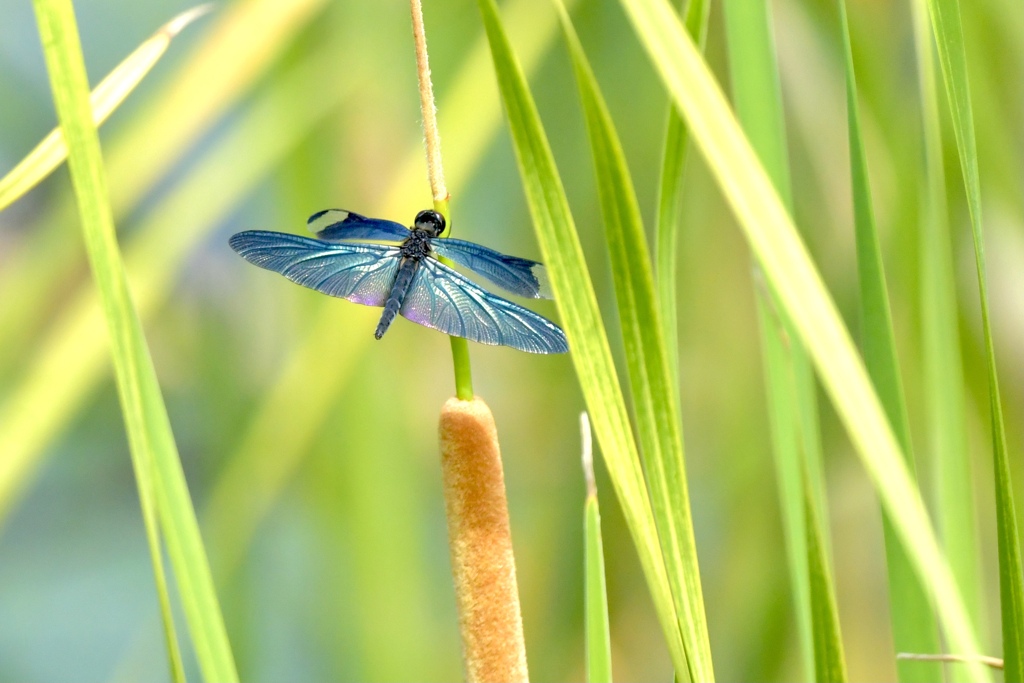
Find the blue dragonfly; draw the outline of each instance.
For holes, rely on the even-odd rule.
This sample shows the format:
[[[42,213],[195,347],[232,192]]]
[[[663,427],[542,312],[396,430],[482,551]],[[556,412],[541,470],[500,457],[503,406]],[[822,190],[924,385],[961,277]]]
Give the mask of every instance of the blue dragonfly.
[[[411,229],[392,221],[370,218],[346,210],[330,209],[314,213],[306,222],[316,238],[266,231],[247,231],[235,234],[228,240],[231,247],[250,263],[281,274],[300,285],[359,304],[384,308],[374,336],[380,340],[397,315],[444,333],[488,345],[501,345],[537,354],[564,353],[569,349],[564,332],[556,324],[523,307],[489,292],[438,260],[442,256],[512,293],[526,298],[551,298],[544,286],[544,269],[542,263],[503,254],[471,242],[439,237],[445,227],[445,217],[431,209],[419,212]]]

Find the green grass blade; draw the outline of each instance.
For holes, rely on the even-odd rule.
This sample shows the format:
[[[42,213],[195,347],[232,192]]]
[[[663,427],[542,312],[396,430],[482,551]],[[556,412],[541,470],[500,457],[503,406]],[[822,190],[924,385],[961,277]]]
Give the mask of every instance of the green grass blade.
[[[814,680],[819,682],[840,683],[847,680],[847,675],[834,588],[827,551],[822,539],[821,526],[817,513],[816,497],[806,476],[802,497],[805,511],[807,538],[806,543],[810,582],[810,592],[814,629],[815,671]]]
[[[165,301],[189,251],[235,207],[290,149],[340,104],[351,88],[321,89],[321,98],[302,97],[322,82],[322,72],[336,60],[333,50],[313,56],[299,65],[257,101],[237,126],[211,151],[206,159],[144,217],[125,250],[128,270],[134,274],[133,287],[139,312],[145,317]],[[103,376],[106,342],[102,321],[91,291],[82,290],[75,296],[31,358],[24,376],[0,404],[0,467],[0,520],[4,519],[38,467],[45,445],[59,434]],[[282,125],[281,111],[289,111],[288,125]],[[275,129],[275,136],[264,136],[263,131]],[[208,188],[215,185],[219,191],[211,196]],[[244,156],[248,163],[239,166],[237,159]]]
[[[942,543],[974,624],[982,623],[980,613],[983,591],[980,578],[977,512],[975,508],[972,470],[968,446],[962,357],[959,339],[957,292],[948,219],[945,175],[934,51],[926,4],[921,0],[912,3],[919,86],[921,91],[925,186],[921,195],[920,258],[921,265],[920,300],[922,337],[922,361],[928,421],[928,450],[936,481],[937,522]],[[952,671],[960,670],[953,680],[966,678],[961,667],[953,666]]]
[[[767,404],[781,515],[800,657],[805,680],[814,680],[815,670],[814,623],[811,599],[811,579],[809,571],[807,540],[808,533],[803,491],[805,466],[801,448],[801,432],[803,428],[795,398],[798,394],[793,355],[800,352],[788,339],[780,314],[766,288],[757,293],[756,300],[768,397]]]
[[[666,125],[655,222],[655,248],[657,296],[670,368],[673,378],[679,378],[678,266],[678,241],[683,172],[685,165],[688,137],[685,125],[681,117],[674,108],[670,108]]]
[[[815,666],[814,627],[806,543],[807,533],[803,501],[804,480],[811,480],[818,520],[827,520],[818,427],[816,385],[806,352],[799,342],[792,324],[762,279],[755,289],[764,368],[773,456],[775,466],[800,655],[806,680],[813,680]],[[768,4],[763,0],[727,2],[724,12],[732,91],[739,121],[785,206],[792,210],[791,186],[779,73]],[[828,548],[827,522],[822,524],[822,542]]]
[[[199,534],[166,411],[140,323],[129,294],[127,280],[116,239],[98,138],[88,98],[88,85],[73,9],[70,0],[38,0],[34,3],[57,112],[69,150],[69,166],[79,206],[90,265],[101,296],[126,428],[139,476],[140,498],[154,497],[167,544],[198,659],[207,679],[228,681],[238,679]],[[145,514],[154,554],[159,555],[153,535],[157,526],[152,511]],[[173,675],[181,677],[180,656],[171,653]],[[169,606],[165,595],[160,599],[165,609]]]
[[[791,211],[792,199],[782,96],[769,8],[763,0],[729,2],[724,6],[730,58],[730,74],[738,119],[784,206]],[[784,404],[789,416],[778,425],[785,430],[796,428],[799,447],[803,452],[820,513],[824,519],[825,502],[815,378],[806,351],[796,340],[797,334],[789,318],[776,302],[769,302],[783,326],[778,330],[762,328],[762,335],[780,333],[784,336],[771,343],[784,343],[792,347],[784,374],[793,374],[795,397],[788,385],[768,386],[770,402]],[[787,468],[788,489],[797,495],[802,487],[799,463],[800,458],[787,450],[782,453],[791,466]],[[822,528],[824,542],[829,545],[828,528]],[[798,525],[800,540],[804,537],[802,525]],[[801,552],[799,565],[803,565]],[[793,501],[802,496],[794,495]]]
[[[684,120],[675,108],[669,105],[658,190],[655,223],[655,250],[657,295],[665,342],[674,389],[678,390],[679,367],[678,350],[678,239],[683,175],[689,138]],[[685,22],[687,30],[702,50],[705,43],[711,3],[707,0],[691,0],[686,5]]]
[[[737,117],[784,203],[789,207],[792,196],[784,118],[776,53],[771,26],[768,5],[762,0],[739,0],[723,6],[729,51],[729,70]]]
[[[492,52],[492,56],[527,199],[561,319],[569,341],[571,355],[600,446],[642,565],[674,665],[680,673],[688,668],[653,516],[623,398],[612,360],[610,348],[576,230],[546,136],[524,76],[507,39],[493,0],[478,0]]]
[[[1022,568],[1020,541],[1006,441],[994,346],[991,329],[982,225],[980,178],[963,33],[958,0],[928,0],[929,10],[961,165],[972,229],[989,384],[989,397],[994,464],[1003,648],[1005,681],[1024,681],[1024,575]]]
[[[899,370],[882,254],[874,217],[865,150],[860,123],[856,81],[845,0],[837,0],[840,36],[844,55],[849,143],[862,329],[861,341],[865,364],[905,458],[908,471],[913,477],[915,470],[905,399]],[[893,639],[897,652],[937,653],[940,648],[938,632],[928,600],[897,537],[887,514],[883,513]],[[903,683],[941,680],[943,672],[940,664],[896,661],[898,677]]]
[[[581,416],[582,456],[587,492],[584,509],[585,569],[585,632],[587,679],[588,683],[612,683],[611,651],[604,558],[599,506],[593,467],[592,434],[589,419],[585,411]]]
[[[201,40],[183,64],[151,98],[141,100],[137,113],[112,134],[105,156],[115,220],[130,213],[166,174],[253,85],[296,35],[325,4],[327,0],[292,0],[288,2],[240,2],[225,7],[212,18]],[[64,239],[59,229],[74,217],[73,201],[57,201],[53,208],[44,212],[18,253],[0,273],[0,291],[19,291],[19,297],[0,308],[0,376],[12,364],[20,363],[49,308],[49,302],[59,297],[64,282],[61,278],[79,267],[80,254],[73,241]]]
[[[227,3],[212,22],[201,43],[190,54],[186,63],[152,100],[147,101],[111,146],[110,173],[113,187],[112,200],[116,214],[125,212],[182,158],[196,141],[257,84],[300,32],[314,20],[327,4],[327,0],[292,0],[286,3],[268,2]]]
[[[742,132],[708,68],[665,0],[623,0],[623,5],[665,85],[685,115],[692,132],[776,294],[802,340],[910,556],[915,568],[934,600],[951,646],[960,652],[977,653],[979,647],[957,587],[940,550],[922,500],[905,465],[902,454],[849,335],[785,209]],[[988,671],[973,663],[969,673],[975,681],[989,680]]]
[[[584,514],[584,527],[586,546],[585,558],[586,626],[586,652],[587,680],[591,683],[612,683],[612,669],[605,574],[600,526],[600,513],[596,494],[592,493],[587,495]]]
[[[134,89],[165,53],[171,42],[187,25],[212,9],[212,5],[203,5],[182,13],[161,27],[155,34],[145,41],[98,84],[92,93],[90,99],[94,124],[99,127]],[[29,191],[51,173],[67,157],[67,147],[59,127],[49,134],[13,169],[0,180],[0,212]]]
[[[623,335],[630,390],[650,496],[687,655],[691,680],[711,680],[713,673],[685,471],[682,428],[675,379],[671,373],[656,298],[649,251],[636,194],[620,142],[603,97],[566,11],[558,4],[577,82],[597,177],[598,192],[605,226],[605,236],[612,268],[620,326]]]

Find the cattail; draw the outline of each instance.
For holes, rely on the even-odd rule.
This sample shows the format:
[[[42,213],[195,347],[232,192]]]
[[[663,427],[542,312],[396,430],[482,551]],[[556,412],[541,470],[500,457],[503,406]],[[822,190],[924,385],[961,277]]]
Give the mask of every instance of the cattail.
[[[452,398],[443,407],[440,420],[440,442],[450,550],[460,624],[467,682],[528,681],[528,674],[503,474],[495,425],[491,412],[483,400],[464,401]]]

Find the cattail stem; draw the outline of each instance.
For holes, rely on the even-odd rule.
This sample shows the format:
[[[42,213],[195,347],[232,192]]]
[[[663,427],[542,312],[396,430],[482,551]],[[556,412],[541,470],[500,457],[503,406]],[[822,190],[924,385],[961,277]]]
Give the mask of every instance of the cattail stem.
[[[420,0],[410,0],[421,106],[428,171],[434,203],[446,202],[449,195],[444,179],[440,147],[440,138],[437,126],[436,109],[431,80],[421,2]]]
[[[440,421],[440,443],[451,559],[461,631],[466,678],[468,682],[528,681],[528,674],[502,466],[494,420],[488,406],[478,398],[468,401],[448,399],[442,410]]]
[[[443,215],[447,221],[444,236],[451,230],[452,220],[449,207],[449,195],[444,178],[435,103],[430,72],[422,10],[421,0],[410,0],[413,33],[415,49],[428,176],[431,187],[434,209]],[[474,396],[468,346],[468,341],[459,337],[451,336],[450,341],[453,357],[456,391],[458,398],[467,401],[472,400]],[[448,266],[454,265],[442,255],[439,259]]]

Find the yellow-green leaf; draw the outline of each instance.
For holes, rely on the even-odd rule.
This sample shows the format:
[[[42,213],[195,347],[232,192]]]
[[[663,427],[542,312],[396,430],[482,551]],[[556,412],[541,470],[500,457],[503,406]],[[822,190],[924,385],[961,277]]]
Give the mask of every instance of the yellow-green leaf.
[[[587,413],[581,413],[582,459],[587,491],[584,507],[585,626],[587,683],[612,683],[612,664],[605,570],[600,514],[593,465],[592,431]]]
[[[690,125],[693,134],[777,296],[808,351],[816,369],[865,466],[923,583],[927,585],[952,648],[959,652],[976,653],[980,648],[960,595],[938,543],[923,502],[906,467],[900,448],[850,337],[784,207],[738,125],[708,67],[665,0],[621,0],[628,16],[662,79]],[[981,666],[971,665],[971,676],[978,681],[988,680],[988,674]]]
[[[568,338],[571,356],[606,464],[639,555],[674,665],[680,673],[688,668],[656,528],[621,389],[612,360],[610,348],[567,199],[540,119],[520,66],[507,39],[493,0],[479,0],[478,4],[482,14],[524,188],[559,313]]]
[[[625,351],[631,401],[635,416],[639,445],[667,572],[686,652],[691,680],[713,680],[713,671],[685,471],[682,429],[677,391],[665,345],[664,328],[660,320],[650,256],[636,194],[617,132],[581,45],[563,8],[558,4],[577,81],[594,163]]]
[[[90,99],[94,124],[100,126],[141,81],[163,55],[171,42],[188,24],[210,11],[213,6],[207,3],[180,14],[163,26],[152,36],[144,42],[101,81],[92,92]],[[19,164],[0,180],[0,212],[28,192],[52,172],[67,157],[67,147],[60,127],[50,132]]]
[[[840,35],[844,56],[850,160],[860,295],[861,327],[861,345],[867,369],[900,445],[910,474],[914,476],[915,470],[906,405],[898,363],[882,254],[874,217],[865,149],[861,131],[853,57],[845,0],[837,0]],[[907,556],[894,532],[888,514],[883,515],[893,638],[897,652],[939,652],[939,635],[927,597],[912,569]],[[916,663],[900,661],[897,665],[898,679],[904,683],[915,681],[926,683],[942,678],[942,669],[938,664]]]
[[[809,570],[811,606],[814,638],[815,662],[815,681],[822,683],[841,683],[847,679],[846,668],[834,588],[827,549],[822,541],[821,523],[818,517],[814,494],[808,480],[804,477],[803,498],[806,523],[806,533],[807,561]]]
[[[987,290],[987,269],[985,264],[980,177],[963,32],[960,15],[959,0],[927,0],[961,165],[972,230],[989,385],[990,428],[993,448],[1003,650],[1005,664],[1004,679],[1008,681],[1024,681],[1024,571],[1022,567],[1020,541],[1006,440]]]
[[[163,532],[198,661],[207,680],[230,681],[237,679],[233,658],[171,428],[142,328],[128,289],[127,279],[116,237],[97,131],[88,99],[88,83],[71,0],[36,0],[34,4],[58,116],[68,147],[68,159],[92,273],[100,293],[124,419],[135,466],[158,586],[166,594],[155,516]],[[170,655],[172,676],[182,678],[179,654],[173,649]],[[173,626],[169,626],[168,643],[174,646]],[[166,614],[167,596],[160,596]]]

